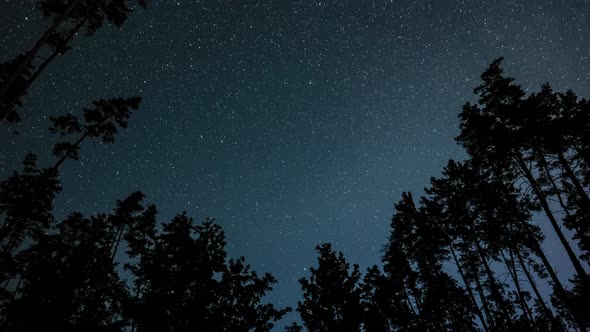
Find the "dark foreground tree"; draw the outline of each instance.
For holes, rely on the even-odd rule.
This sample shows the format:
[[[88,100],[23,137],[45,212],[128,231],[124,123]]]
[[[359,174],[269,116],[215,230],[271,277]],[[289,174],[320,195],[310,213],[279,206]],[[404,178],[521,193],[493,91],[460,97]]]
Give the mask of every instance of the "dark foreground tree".
[[[319,255],[317,268],[311,267],[309,270],[311,274],[309,279],[305,278],[299,280],[303,291],[303,301],[299,303],[297,309],[307,330],[315,332],[334,331],[360,331],[362,319],[362,311],[360,303],[361,293],[358,283],[361,275],[358,266],[354,265],[351,272],[349,263],[345,259],[342,253],[336,253],[329,243],[316,246]]]
[[[143,207],[143,194],[138,192],[118,202],[117,207],[111,214],[100,214],[87,218],[79,213],[74,213],[48,231],[37,236],[33,244],[16,254],[15,263],[18,267],[18,285],[1,307],[1,329],[5,331],[32,331],[46,329],[64,331],[192,331],[196,330],[215,331],[268,331],[289,309],[279,309],[262,299],[276,280],[269,273],[260,276],[247,265],[244,258],[227,259],[224,234],[219,226],[209,220],[197,225],[185,214],[177,215],[159,234],[155,228],[155,206]],[[134,277],[130,280],[121,274],[123,270],[119,268],[119,261],[124,261]],[[118,247],[128,247],[125,253],[117,253]]]
[[[268,331],[274,326],[273,322],[281,318],[289,309],[276,309],[272,304],[262,302],[262,297],[269,291],[275,280],[269,273],[260,277],[246,264],[243,257],[236,260],[226,258],[224,235],[220,227],[209,220],[197,226],[186,214],[179,214],[169,223],[165,224],[163,232],[156,237],[153,248],[142,255],[139,268],[133,271],[135,276],[143,285],[134,300],[132,315],[134,329],[138,331],[251,331]]]

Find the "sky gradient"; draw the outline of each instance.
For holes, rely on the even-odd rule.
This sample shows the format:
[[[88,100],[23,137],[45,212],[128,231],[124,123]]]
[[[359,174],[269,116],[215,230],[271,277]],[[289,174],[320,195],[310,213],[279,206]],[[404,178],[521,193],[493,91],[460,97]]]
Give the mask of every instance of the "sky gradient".
[[[80,162],[67,162],[63,168],[63,191],[56,206],[59,216],[74,211],[89,213],[111,209],[116,201],[139,189],[148,195],[147,202],[158,205],[161,220],[169,220],[175,213],[185,211],[199,221],[211,215],[226,231],[230,256],[244,255],[256,270],[271,272],[279,281],[269,299],[281,306],[295,306],[301,292],[297,281],[315,261],[314,245],[327,241],[363,268],[377,263],[389,232],[390,217],[402,191],[411,191],[418,197],[432,176],[438,176],[448,159],[464,159],[463,150],[453,142],[458,132],[458,115],[464,102],[476,100],[472,92],[479,83],[479,75],[493,59],[504,55],[506,72],[529,91],[537,90],[542,83],[549,82],[558,90],[571,89],[583,97],[590,98],[590,0],[491,1],[327,0],[319,1],[181,1],[151,1],[147,10],[137,10],[122,28],[104,27],[92,38],[77,38],[73,50],[58,58],[34,85],[25,100],[21,125],[3,127],[0,132],[0,174],[5,176],[17,168],[27,149],[41,155],[42,164],[49,165],[51,144],[57,140],[48,133],[49,116],[72,112],[77,114],[94,99],[121,96],[142,95],[144,101],[114,145],[83,144]],[[6,60],[29,48],[46,25],[30,1],[1,0],[0,59]],[[545,245],[556,262],[565,256],[549,238]],[[567,274],[568,265],[558,269]]]

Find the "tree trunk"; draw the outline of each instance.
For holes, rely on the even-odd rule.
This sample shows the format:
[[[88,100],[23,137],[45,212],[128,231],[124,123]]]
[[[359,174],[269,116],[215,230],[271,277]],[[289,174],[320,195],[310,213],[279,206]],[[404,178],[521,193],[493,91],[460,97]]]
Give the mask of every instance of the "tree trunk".
[[[518,272],[515,265],[514,260],[508,260],[503,251],[500,251],[503,260],[513,281],[520,306],[523,313],[532,324],[533,320],[533,315],[520,286],[518,276]]]
[[[575,188],[582,202],[582,206],[587,212],[590,208],[590,199],[580,183],[561,150],[560,149],[557,153],[560,163],[565,171],[566,175],[571,181]]]
[[[116,242],[112,251],[112,255],[111,260],[114,262],[115,257],[118,250],[118,248],[120,244],[124,230],[124,225],[121,225],[117,233],[117,238]]]
[[[563,285],[557,276],[555,271],[544,253],[539,243],[534,240],[530,242],[533,244],[533,248],[531,248],[535,253],[542,261],[553,283],[554,289],[558,298],[559,298],[561,302],[565,304],[570,312],[574,312],[571,301],[569,299]],[[572,314],[576,323],[581,330],[582,331],[586,331],[583,323]],[[528,225],[525,221],[521,221],[526,230],[528,231]]]
[[[62,54],[59,49],[56,49],[35,71],[27,81],[25,86],[21,94],[13,96],[4,107],[6,115],[1,119],[4,120],[8,114],[8,111],[12,109],[15,105],[18,99],[23,96],[25,92],[40,75],[46,68],[58,55]],[[65,45],[69,44],[69,43],[86,22],[88,18],[83,19],[76,26],[70,33],[64,42]]]
[[[477,302],[476,302],[474,294],[470,284],[467,280],[457,256],[452,245],[453,244],[449,244],[449,249],[452,254],[454,261],[457,266],[458,270],[466,289],[469,296],[472,302],[477,315],[481,322],[484,331],[488,332],[489,330],[485,320]]]
[[[13,73],[4,81],[0,87],[0,99],[5,99],[8,91],[14,83],[15,81],[32,62],[34,58],[46,42],[49,37],[55,32],[81,2],[81,0],[72,0],[62,15],[61,15],[54,20],[52,24],[38,40],[33,47],[26,54],[24,59],[19,64]]]
[[[516,154],[516,160],[519,167],[524,174],[536,195],[555,232],[558,236],[562,245],[565,249],[577,273],[581,278],[586,279],[587,275],[581,263],[573,251],[553,214],[550,209],[546,198],[539,186],[537,182],[519,154]]]
[[[477,251],[489,281],[491,294],[498,305],[506,322],[510,322],[511,318],[508,309],[506,308],[506,304],[500,291],[500,287],[497,283],[493,273],[487,261],[487,259],[481,247],[477,241],[474,241],[477,249]]]
[[[494,319],[493,319],[488,305],[487,300],[483,291],[483,288],[480,281],[477,271],[474,277],[474,280],[476,284],[476,288],[480,297],[484,311],[485,314],[487,318],[487,321],[492,331],[494,330],[494,326],[496,325]]]
[[[556,326],[561,328],[561,331],[566,331],[561,322],[556,318],[551,310],[547,305],[540,293],[538,289],[535,281],[521,255],[519,249],[511,250],[510,254],[514,261],[514,253],[515,253],[520,265],[526,276],[532,289],[535,294],[537,301],[546,315],[553,321]]]
[[[53,167],[53,168],[56,172],[59,168],[65,161],[70,155],[70,152],[68,151],[59,159]],[[85,131],[85,133],[74,143],[73,147],[78,148],[80,147],[80,145],[89,134],[89,131]]]
[[[558,201],[565,214],[569,217],[571,216],[569,210],[566,206],[566,205],[561,196],[560,190],[558,188],[552,176],[548,167],[547,162],[544,156],[542,156],[542,160],[541,163],[544,170],[551,184],[552,188],[555,192],[558,199]]]

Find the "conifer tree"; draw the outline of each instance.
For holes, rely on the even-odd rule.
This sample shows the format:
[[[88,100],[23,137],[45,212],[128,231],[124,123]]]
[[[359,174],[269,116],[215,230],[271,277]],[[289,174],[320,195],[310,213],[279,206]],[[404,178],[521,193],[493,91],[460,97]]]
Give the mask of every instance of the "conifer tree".
[[[475,163],[495,176],[504,179],[510,177],[514,178],[518,174],[522,174],[524,179],[534,193],[537,202],[545,213],[580,278],[587,279],[586,272],[561,229],[558,219],[550,207],[546,191],[541,186],[535,174],[535,169],[526,162],[533,157],[529,147],[534,136],[530,134],[527,118],[522,110],[525,103],[525,94],[520,86],[513,84],[514,79],[503,76],[503,71],[500,66],[502,58],[495,60],[481,76],[483,84],[474,90],[479,96],[478,104],[466,104],[460,116],[461,124],[461,132],[457,139],[465,148]]]
[[[352,271],[342,252],[335,252],[329,243],[316,246],[318,254],[318,267],[309,269],[311,275],[307,278],[303,278],[299,280],[303,293],[303,301],[299,302],[297,309],[303,321],[304,325],[309,332],[333,331],[360,331],[362,322],[361,293],[358,283],[361,276],[357,265],[352,266]]]
[[[59,134],[62,138],[76,134],[78,136],[75,140],[68,142],[60,142],[54,145],[53,154],[59,158],[53,167],[57,171],[64,162],[68,159],[78,160],[80,146],[86,139],[96,139],[103,143],[114,143],[116,135],[118,131],[117,127],[126,128],[128,125],[128,120],[133,110],[137,110],[141,101],[141,97],[136,96],[128,98],[114,98],[106,100],[102,99],[93,102],[94,108],[85,108],[83,111],[84,119],[84,123],[80,123],[78,118],[70,114],[57,117],[51,117],[52,125],[50,129],[52,133]]]

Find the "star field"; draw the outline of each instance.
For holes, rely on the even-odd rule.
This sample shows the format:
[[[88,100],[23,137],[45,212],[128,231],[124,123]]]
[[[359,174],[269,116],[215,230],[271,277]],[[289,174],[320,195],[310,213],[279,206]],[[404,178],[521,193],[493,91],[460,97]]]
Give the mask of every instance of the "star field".
[[[377,263],[388,232],[394,203],[405,190],[419,195],[432,176],[437,176],[448,159],[464,159],[464,153],[453,141],[458,132],[457,115],[465,102],[474,100],[473,90],[479,83],[479,74],[495,57],[504,56],[507,73],[528,89],[536,89],[547,80],[558,90],[572,89],[583,97],[590,97],[590,0],[534,1],[475,0],[471,1],[350,0],[346,1],[211,1],[186,0],[180,1],[151,1],[147,10],[137,10],[121,29],[106,26],[93,37],[78,36],[71,51],[57,59],[27,95],[21,125],[1,128],[0,172],[5,175],[17,168],[27,149],[39,153],[48,164],[51,143],[48,116],[79,111],[92,100],[104,97],[141,95],[144,101],[114,145],[88,143],[82,147],[80,163],[68,162],[63,169],[63,191],[56,206],[60,215],[79,210],[90,214],[114,206],[114,201],[140,189],[159,208],[161,221],[185,210],[197,220],[212,216],[225,228],[231,256],[244,255],[257,271],[271,271],[279,281],[270,297],[276,304],[295,306],[300,292],[297,281],[315,261],[314,245],[327,241],[363,268]],[[29,48],[46,25],[30,1],[0,1],[0,58],[8,59]],[[284,322],[295,319],[291,313]]]

